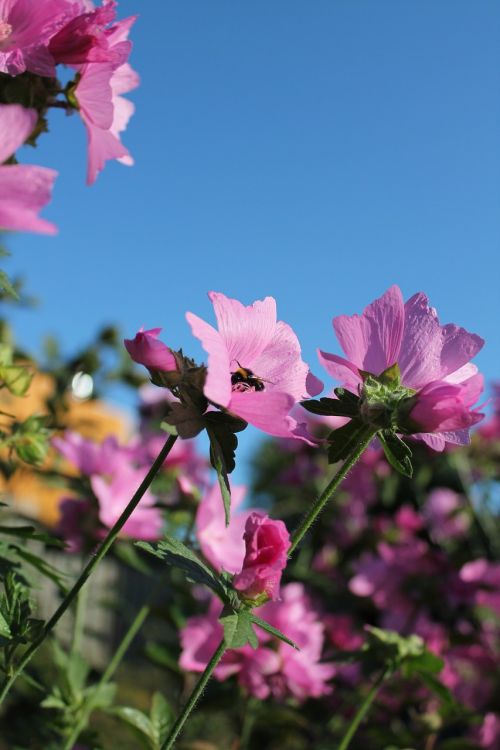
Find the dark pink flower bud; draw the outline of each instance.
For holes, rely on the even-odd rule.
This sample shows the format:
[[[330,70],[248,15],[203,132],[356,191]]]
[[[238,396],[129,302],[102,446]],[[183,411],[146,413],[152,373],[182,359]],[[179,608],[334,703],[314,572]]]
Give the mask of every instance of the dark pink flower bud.
[[[470,408],[477,400],[483,388],[483,379],[481,375],[477,374],[462,383],[454,383],[443,381],[438,381],[428,384],[418,393],[415,404],[410,413],[410,418],[422,432],[430,433],[435,432],[447,432],[466,429],[480,421],[484,415]]]
[[[264,601],[269,598],[275,600],[279,598],[279,586],[282,572],[287,563],[287,554],[290,547],[290,537],[285,525],[282,521],[270,519],[265,513],[253,512],[247,519],[244,536],[246,551],[241,572],[234,577],[233,584],[245,599],[256,599]]]
[[[125,339],[124,344],[129,354],[134,361],[145,366],[151,370],[157,370],[165,372],[177,371],[177,364],[174,356],[171,350],[162,342],[158,340],[158,336],[162,329],[158,328],[152,329],[145,331],[141,328],[136,335],[134,339]]]

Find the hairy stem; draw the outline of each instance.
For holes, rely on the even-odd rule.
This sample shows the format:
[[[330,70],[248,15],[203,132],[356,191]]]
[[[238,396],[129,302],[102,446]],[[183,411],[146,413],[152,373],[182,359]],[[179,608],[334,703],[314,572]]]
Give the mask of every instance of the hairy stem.
[[[388,674],[388,670],[384,670],[379,676],[374,683],[350,723],[337,749],[338,750],[345,750],[349,747],[350,743],[361,723],[367,714],[381,686]]]
[[[45,625],[40,635],[24,653],[19,663],[11,675],[5,679],[0,689],[0,704],[2,703],[13,685],[33,656],[70,606],[97,566],[107,553],[121,530],[134,511],[170,452],[177,438],[171,434],[139,487],[118,519],[89,560],[71,589],[66,595],[55,612]]]
[[[367,428],[365,436],[357,446],[352,451],[345,460],[341,467],[324,490],[318,497],[310,508],[293,534],[289,554],[291,555],[323,509],[326,504],[351,469],[357,462],[374,437],[375,433],[371,428]]]
[[[217,665],[226,651],[226,645],[223,638],[191,694],[183,710],[177,719],[164,743],[161,747],[161,750],[171,750],[177,738],[190,714],[195,707]]]

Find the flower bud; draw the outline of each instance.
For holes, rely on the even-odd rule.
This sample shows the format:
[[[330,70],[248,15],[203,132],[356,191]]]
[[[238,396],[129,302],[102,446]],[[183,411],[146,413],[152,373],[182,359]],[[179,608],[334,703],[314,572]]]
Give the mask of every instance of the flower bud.
[[[233,585],[243,599],[252,600],[260,605],[269,598],[275,600],[279,598],[279,586],[282,572],[287,563],[287,554],[290,547],[290,537],[285,525],[282,521],[270,519],[265,513],[253,512],[247,519],[244,536],[246,551],[241,572],[234,577]]]
[[[124,344],[129,354],[134,361],[147,367],[147,369],[165,372],[177,371],[177,365],[176,360],[171,350],[162,342],[158,340],[158,336],[162,329],[160,328],[151,329],[146,331],[141,328],[136,335],[134,339],[125,339]]]

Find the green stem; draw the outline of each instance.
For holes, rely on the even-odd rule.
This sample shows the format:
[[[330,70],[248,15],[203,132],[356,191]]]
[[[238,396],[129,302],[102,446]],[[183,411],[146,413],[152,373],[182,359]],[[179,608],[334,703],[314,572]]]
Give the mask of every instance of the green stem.
[[[63,747],[63,750],[72,750],[80,735],[87,725],[90,716],[94,708],[95,698],[99,696],[100,689],[108,683],[111,679],[122,660],[130,645],[150,613],[152,607],[152,603],[144,605],[137,613],[134,619],[129,627],[107,667],[94,689],[93,695],[90,699],[80,719]]]
[[[383,682],[386,678],[389,670],[386,669],[382,672],[374,683],[349,725],[345,733],[337,750],[347,750],[352,739],[369,710]]]
[[[78,594],[76,600],[73,634],[73,639],[71,647],[71,654],[80,653],[84,633],[86,609],[88,589],[82,589]]]
[[[226,651],[226,645],[223,638],[190,696],[183,710],[177,719],[164,743],[161,747],[161,750],[171,750],[177,738],[190,714],[196,705],[217,665]]]
[[[350,470],[357,462],[374,437],[375,433],[372,428],[367,428],[365,435],[360,442],[347,457],[341,467],[321,494],[315,501],[306,514],[292,536],[291,545],[288,555],[291,555],[316,519],[321,512],[328,501],[333,495]]]
[[[40,635],[25,652],[16,668],[11,676],[5,679],[0,689],[0,704],[2,703],[16,680],[46,638],[52,631],[84,585],[94,570],[109,550],[121,530],[134,511],[170,452],[177,438],[171,434],[139,487],[117,521],[89,560],[80,575],[55,612],[45,625]]]

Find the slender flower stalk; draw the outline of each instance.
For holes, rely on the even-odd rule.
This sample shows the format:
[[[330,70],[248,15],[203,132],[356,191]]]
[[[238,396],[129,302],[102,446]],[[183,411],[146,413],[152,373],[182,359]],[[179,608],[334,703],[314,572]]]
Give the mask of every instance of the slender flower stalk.
[[[290,556],[321,512],[328,501],[333,495],[342,481],[357,462],[374,437],[376,432],[371,427],[367,427],[366,433],[345,460],[341,467],[324,490],[318,497],[310,508],[293,534],[289,551]]]
[[[372,686],[349,725],[337,749],[338,750],[347,750],[353,737],[369,710],[381,686],[388,675],[389,670],[387,669],[381,673]]]
[[[150,603],[146,604],[139,610],[124,636],[101,678],[95,688],[94,699],[98,696],[100,691],[112,678],[115,672],[132,642],[151,612],[153,597],[150,597]],[[94,708],[94,702],[91,697],[83,713],[63,747],[63,750],[72,750],[76,743],[81,733],[87,725],[90,716]]]
[[[226,645],[223,638],[204,671],[183,710],[177,719],[164,743],[161,747],[161,750],[171,750],[179,734],[192,711],[195,707],[205,688],[212,674],[226,651]]]
[[[40,635],[24,653],[19,663],[11,675],[7,676],[0,689],[0,705],[9,692],[12,686],[43,642],[53,629],[70,606],[97,566],[110,549],[119,533],[137,506],[158,472],[176,441],[177,437],[170,435],[143,481],[118,519],[87,563],[80,575],[55,612],[45,625]]]

